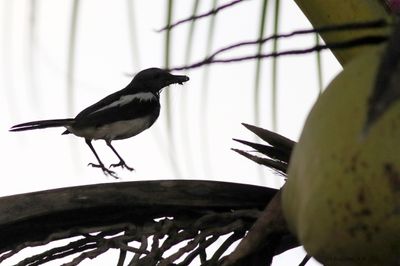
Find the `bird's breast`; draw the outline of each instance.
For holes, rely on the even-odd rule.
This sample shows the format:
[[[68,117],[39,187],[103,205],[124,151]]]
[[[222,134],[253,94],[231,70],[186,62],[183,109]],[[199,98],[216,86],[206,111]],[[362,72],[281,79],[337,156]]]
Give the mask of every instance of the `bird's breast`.
[[[99,126],[95,126],[82,128],[77,129],[72,127],[66,127],[70,132],[78,136],[88,139],[97,139],[114,140],[123,139],[135,136],[150,127],[154,123],[157,118],[152,115],[146,116],[129,120],[123,120]]]

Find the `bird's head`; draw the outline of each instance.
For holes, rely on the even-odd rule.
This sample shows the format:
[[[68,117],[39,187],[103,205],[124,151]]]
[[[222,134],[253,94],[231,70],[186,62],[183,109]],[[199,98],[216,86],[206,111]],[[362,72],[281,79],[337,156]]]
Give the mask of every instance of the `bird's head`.
[[[139,72],[133,79],[131,83],[134,87],[144,89],[150,91],[154,93],[158,93],[161,89],[169,85],[179,83],[177,84],[182,84],[190,79],[188,76],[182,75],[174,75],[165,70],[157,68],[149,68]]]

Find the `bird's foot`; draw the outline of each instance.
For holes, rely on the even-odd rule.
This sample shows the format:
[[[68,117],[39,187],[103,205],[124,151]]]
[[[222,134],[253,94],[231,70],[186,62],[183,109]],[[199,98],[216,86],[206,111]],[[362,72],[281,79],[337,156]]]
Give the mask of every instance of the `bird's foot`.
[[[131,167],[129,167],[122,159],[119,163],[113,164],[110,165],[110,169],[112,167],[118,167],[125,168],[130,171],[132,171],[135,169]]]
[[[90,163],[87,165],[95,168],[101,168],[101,169],[106,176],[109,175],[117,179],[119,179],[119,178],[115,172],[107,168],[102,164],[98,164]]]

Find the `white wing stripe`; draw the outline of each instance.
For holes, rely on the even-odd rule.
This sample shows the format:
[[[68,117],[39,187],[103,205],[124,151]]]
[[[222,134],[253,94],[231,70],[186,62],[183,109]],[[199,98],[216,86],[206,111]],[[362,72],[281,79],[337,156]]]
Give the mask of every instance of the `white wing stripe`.
[[[128,104],[134,100],[137,99],[139,99],[139,101],[150,101],[154,99],[155,97],[155,95],[153,93],[149,92],[142,92],[134,94],[121,96],[117,101],[112,102],[112,103],[97,110],[91,113],[93,113],[101,111],[117,106],[122,106]]]

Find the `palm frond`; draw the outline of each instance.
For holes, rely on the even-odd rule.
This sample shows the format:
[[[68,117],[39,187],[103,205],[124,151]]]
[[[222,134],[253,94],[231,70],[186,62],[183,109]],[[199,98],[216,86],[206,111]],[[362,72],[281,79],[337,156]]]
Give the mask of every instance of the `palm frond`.
[[[37,24],[36,22],[37,18],[38,6],[38,0],[30,0],[29,3],[29,18],[28,16],[29,21],[28,26],[29,24],[28,34],[29,38],[28,45],[28,55],[27,60],[28,58],[27,68],[29,83],[30,84],[29,88],[30,98],[35,108],[40,108],[40,105],[38,99],[36,83],[35,62],[36,35]]]
[[[322,65],[322,60],[321,53],[322,52],[318,51],[316,53],[317,75],[318,83],[319,94],[321,94],[323,90],[323,82]],[[316,33],[315,36],[315,41],[316,45],[320,45],[320,39],[319,34]]]
[[[187,101],[185,100],[187,95],[187,90],[182,90],[183,99],[185,99],[181,101],[181,107],[180,116],[182,127],[182,142],[185,143],[184,148],[185,160],[185,164],[190,174],[193,168],[192,161],[191,142],[189,137],[189,133],[188,122],[189,120],[187,116],[188,115],[187,108]],[[196,24],[196,20],[192,20],[189,27],[186,44],[185,59],[185,64],[189,64],[191,58],[195,28]],[[200,0],[194,0],[192,10],[192,17],[196,16],[200,2]]]
[[[276,171],[281,174],[285,176],[286,174],[287,168],[287,164],[283,163],[279,161],[267,158],[256,156],[242,150],[236,149],[233,148],[232,150],[253,161],[261,165],[263,165]]]
[[[181,176],[180,172],[180,168],[176,160],[175,151],[174,138],[172,114],[171,103],[171,95],[169,90],[166,90],[165,95],[165,105],[166,126],[166,130],[168,145],[169,155],[168,157],[172,168],[174,172],[177,176]],[[171,32],[168,28],[165,33],[164,54],[164,65],[167,70],[170,66],[171,48]],[[166,17],[166,25],[170,25],[172,21],[173,15],[174,0],[168,0],[167,10]]]
[[[272,100],[271,104],[272,110],[271,115],[272,113],[272,128],[273,130],[277,130],[277,109],[278,111],[277,102],[277,79],[278,73],[277,75],[278,68],[277,64],[278,62],[276,57],[272,57],[272,71],[271,80]],[[280,0],[276,0],[275,3],[274,19],[273,34],[275,37],[278,33],[279,22],[280,6]],[[274,38],[273,43],[272,53],[277,53],[278,51],[278,40],[280,39],[275,39]]]
[[[170,58],[171,48],[170,50],[171,42],[171,32],[170,30],[166,30],[165,34],[164,53],[164,65],[166,69],[168,69],[170,64]],[[167,130],[170,135],[171,133],[171,125],[172,121],[171,120],[170,95],[169,90],[165,90],[166,101],[165,108],[166,112]],[[174,1],[172,0],[168,0],[168,3],[166,17],[166,24],[169,25],[171,24],[173,13],[173,5]]]
[[[255,134],[263,140],[270,144],[274,146],[281,146],[282,148],[283,149],[288,151],[291,152],[296,142],[293,141],[281,135],[271,131],[255,126],[244,123],[242,123],[242,125]]]
[[[286,176],[287,169],[290,161],[290,157],[294,147],[295,142],[283,136],[271,131],[255,126],[243,123],[242,123],[245,127],[263,140],[268,143],[268,145],[256,143],[248,141],[237,139],[233,139],[233,140],[250,147],[254,149],[254,151],[267,157],[268,158],[257,156],[252,154],[248,151],[237,149],[231,149],[234,151],[259,164],[263,165],[276,171],[284,176]]]
[[[207,119],[208,115],[207,108],[208,97],[209,75],[209,68],[206,66],[203,71],[202,82],[202,88],[200,110],[200,128],[202,128],[201,136],[203,161],[203,165],[204,169],[208,176],[212,176],[211,171],[212,170],[211,165],[209,158],[208,141],[208,123]],[[208,29],[207,43],[206,48],[205,54],[209,54],[211,51],[214,38],[216,19],[216,13],[212,13],[210,19]],[[218,4],[218,0],[213,0],[212,7],[214,11]]]
[[[253,101],[254,105],[254,118],[255,124],[259,124],[260,120],[259,113],[260,112],[259,107],[260,83],[262,64],[261,58],[260,58],[256,60],[255,78],[254,79],[255,83],[254,86],[254,97]],[[264,37],[265,27],[265,23],[267,15],[267,12],[268,0],[263,0],[260,17],[259,26],[258,40],[260,40]],[[257,46],[257,54],[261,54],[263,46],[261,42],[259,42]]]
[[[134,0],[127,0],[127,10],[128,26],[132,56],[132,61],[134,66],[136,70],[140,69],[140,64],[141,66],[140,59],[139,45],[136,26],[135,15],[135,5]]]
[[[68,57],[67,68],[67,106],[68,112],[71,116],[73,114],[74,96],[74,80],[75,60],[76,44],[78,19],[80,2],[79,0],[74,0],[72,4],[69,38],[68,50],[68,54],[67,59]]]

